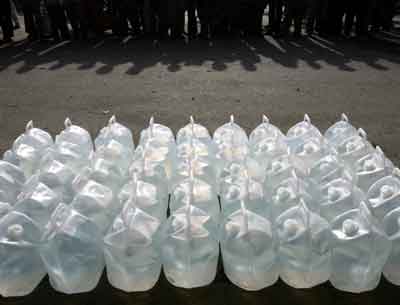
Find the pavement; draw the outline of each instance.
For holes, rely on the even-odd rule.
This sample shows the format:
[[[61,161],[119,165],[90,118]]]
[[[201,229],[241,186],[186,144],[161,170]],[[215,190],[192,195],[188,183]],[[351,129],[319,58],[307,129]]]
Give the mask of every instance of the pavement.
[[[197,40],[189,43],[167,41],[156,44],[150,41],[122,40],[110,37],[90,43],[27,43],[20,30],[13,46],[0,47],[0,151],[4,151],[12,145],[12,141],[22,132],[27,121],[33,120],[36,126],[49,130],[55,135],[63,128],[63,122],[66,117],[88,129],[94,137],[112,114],[116,114],[119,120],[133,130],[137,143],[139,131],[146,126],[150,116],[154,116],[156,121],[168,125],[175,131],[187,123],[190,115],[213,131],[220,125],[227,121],[230,114],[234,114],[238,123],[249,132],[260,123],[262,114],[269,116],[272,122],[284,131],[301,119],[304,113],[308,113],[316,125],[324,130],[337,120],[342,112],[347,113],[354,125],[365,129],[373,143],[380,145],[391,159],[400,165],[400,122],[399,118],[400,102],[400,32],[393,32],[371,41],[341,40],[329,40],[316,37],[297,40],[275,40],[271,38],[248,40],[221,40],[210,42]]]
[[[155,44],[149,41],[121,40],[110,37],[91,43],[27,43],[22,33],[17,34],[15,45],[0,47],[0,151],[4,151],[12,145],[12,141],[22,132],[27,121],[33,120],[36,126],[49,130],[54,136],[62,129],[65,117],[70,117],[73,122],[87,128],[94,137],[112,114],[116,114],[119,121],[133,129],[136,144],[140,130],[146,126],[151,115],[156,121],[169,126],[175,131],[188,122],[190,115],[213,131],[228,120],[230,114],[234,114],[238,123],[249,132],[260,123],[262,114],[268,115],[272,122],[285,131],[308,113],[315,124],[323,130],[336,121],[342,112],[347,113],[354,125],[365,129],[373,143],[379,144],[396,165],[400,165],[400,33],[395,31],[368,41],[322,39],[317,37],[297,40],[275,40],[271,38],[248,40],[195,41],[189,44],[178,42],[162,42]],[[95,292],[76,296],[64,296],[53,291],[46,279],[32,295],[25,298],[4,300],[0,298],[0,304],[147,304],[268,304],[380,304],[391,304],[398,288],[384,281],[374,292],[359,296],[338,292],[327,283],[311,290],[298,290],[289,288],[281,282],[261,292],[247,293],[230,284],[220,271],[216,282],[208,287],[189,291],[173,288],[163,278],[151,292],[140,294],[125,294],[110,287],[104,277]]]

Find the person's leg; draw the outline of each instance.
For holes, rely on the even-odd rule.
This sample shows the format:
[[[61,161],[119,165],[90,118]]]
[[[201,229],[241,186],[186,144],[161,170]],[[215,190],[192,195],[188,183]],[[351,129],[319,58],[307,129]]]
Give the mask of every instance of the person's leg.
[[[302,15],[301,8],[298,6],[296,6],[293,10],[294,36],[297,37],[301,36],[302,20]]]
[[[90,16],[88,10],[89,12],[89,7],[88,0],[80,0],[79,3],[79,18],[80,32],[81,38],[86,41],[89,37],[89,20]]]
[[[124,6],[124,1],[126,0],[113,0],[112,3],[112,20],[113,18],[112,25],[112,30],[113,34],[115,34],[119,36],[123,36],[127,35],[128,29],[128,23],[126,13],[126,9]]]
[[[80,38],[80,27],[79,8],[79,4],[77,1],[73,0],[69,0],[65,5],[64,7],[66,12],[66,14],[71,25],[73,31],[73,35],[76,40]]]
[[[28,39],[32,40],[36,40],[38,37],[38,31],[35,20],[34,13],[33,4],[31,3],[24,2],[22,8],[24,17],[25,31],[28,35]]]
[[[331,7],[330,30],[330,34],[335,35],[340,35],[342,27],[342,19],[343,15],[340,0],[334,0],[336,1],[331,1]]]
[[[175,4],[171,15],[176,17],[169,21],[170,22],[172,26],[171,31],[171,37],[175,39],[177,39],[182,38],[184,33],[185,27],[185,1],[183,0],[174,0]]]
[[[345,12],[344,35],[349,36],[351,35],[354,24],[355,15],[356,11],[356,7],[354,3],[354,1],[348,1],[346,5]]]
[[[308,2],[306,14],[306,30],[307,34],[313,34],[314,30],[315,20],[315,4],[316,0],[308,0]]]
[[[158,34],[160,39],[163,39],[168,38],[168,34],[170,26],[169,24],[169,20],[168,3],[166,4],[164,0],[158,0],[158,7],[157,14],[159,22],[158,23]]]
[[[197,34],[197,26],[196,9],[196,5],[195,0],[187,0],[186,11],[187,9],[188,15],[188,33],[189,37],[195,37]]]
[[[13,25],[15,29],[19,29],[20,27],[19,18],[18,20],[18,15],[17,11],[16,6],[13,0],[10,0],[11,10],[11,14]]]
[[[62,38],[65,40],[66,40],[70,39],[70,33],[68,27],[68,23],[67,21],[65,8],[61,5],[57,5],[57,6],[58,26],[60,30]]]
[[[9,0],[4,1],[4,0],[3,1],[0,5],[0,10],[1,10],[0,14],[0,18],[1,26],[3,33],[3,41],[5,42],[10,42],[13,36],[13,28],[11,14],[11,5]]]
[[[356,23],[356,32],[358,36],[363,36],[367,35],[369,22],[368,21],[368,4],[362,1],[357,1]]]
[[[128,20],[130,24],[131,28],[133,34],[139,34],[141,31],[141,11],[140,7],[141,5],[139,0],[132,0],[127,3],[128,13]]]
[[[58,16],[57,11],[57,7],[53,4],[48,4],[46,8],[47,8],[48,15],[50,20],[52,32],[52,36],[54,40],[60,40],[60,35],[58,25],[58,19],[57,21]]]
[[[143,0],[142,14],[143,18],[142,18],[144,34],[149,35],[153,34],[154,30],[154,22],[152,21],[154,12],[152,9],[151,2],[151,0]]]
[[[275,20],[274,31],[275,35],[280,35],[281,33],[282,23],[283,11],[284,5],[284,1],[282,0],[275,0],[276,2]]]
[[[294,15],[294,10],[292,2],[295,0],[291,0],[286,2],[285,11],[285,15],[283,23],[284,34],[286,35],[290,33],[290,29],[293,21]]]
[[[256,9],[255,14],[256,14],[255,19],[255,34],[260,36],[261,34],[262,36],[263,23],[263,19],[264,13],[266,6],[266,1],[264,0],[258,0]]]
[[[197,9],[198,15],[200,22],[200,37],[207,38],[209,34],[209,19],[207,15],[207,11],[206,0],[197,0]]]

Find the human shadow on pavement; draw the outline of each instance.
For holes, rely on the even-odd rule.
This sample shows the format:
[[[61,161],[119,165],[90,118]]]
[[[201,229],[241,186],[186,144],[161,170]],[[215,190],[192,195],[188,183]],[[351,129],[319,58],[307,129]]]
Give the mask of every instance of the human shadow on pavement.
[[[374,69],[381,70],[389,70],[389,63],[400,63],[400,32],[393,31],[380,34],[374,38],[366,40],[321,38],[317,36],[294,39],[289,38],[277,39],[267,36],[263,38],[245,39],[221,39],[212,41],[196,40],[186,43],[182,41],[166,41],[156,42],[149,40],[138,40],[130,38],[122,40],[112,36],[106,36],[99,40],[91,42],[66,42],[55,44],[48,42],[39,43],[17,42],[12,46],[0,48],[0,71],[7,69],[13,69],[19,74],[28,73],[34,69],[40,69],[50,71],[59,70],[69,66],[80,71],[90,71],[102,75],[111,73],[117,70],[128,75],[137,75],[149,68],[159,65],[165,66],[168,72],[177,72],[189,67],[199,67],[203,66],[209,71],[226,71],[230,65],[239,65],[245,71],[251,72],[259,69],[261,63],[273,62],[286,68],[295,69],[304,65],[316,70],[320,69],[325,66],[333,66],[340,70],[349,72],[356,71],[353,62],[363,63]]]

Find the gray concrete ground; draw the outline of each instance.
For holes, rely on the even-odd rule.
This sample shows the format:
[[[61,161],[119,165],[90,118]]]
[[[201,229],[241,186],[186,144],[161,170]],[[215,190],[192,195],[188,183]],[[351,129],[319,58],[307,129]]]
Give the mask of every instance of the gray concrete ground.
[[[211,131],[228,120],[228,114],[235,114],[238,122],[250,132],[259,122],[263,113],[267,114],[271,120],[285,131],[302,118],[303,113],[309,113],[317,126],[324,130],[339,117],[341,112],[346,112],[356,126],[365,128],[372,142],[381,145],[388,155],[400,165],[400,121],[398,116],[400,107],[400,32],[384,34],[385,40],[364,41],[328,40],[319,38],[277,41],[270,38],[263,40],[222,40],[213,42],[195,41],[186,46],[183,42],[163,42],[155,47],[151,42],[130,40],[124,42],[111,37],[92,43],[67,43],[56,45],[49,43],[27,44],[20,35],[13,47],[0,48],[0,151],[7,149],[18,134],[22,132],[27,121],[33,119],[36,125],[49,130],[54,134],[60,131],[66,116],[90,130],[93,135],[105,124],[109,116],[115,113],[121,122],[133,129],[136,141],[141,128],[145,127],[150,116],[154,115],[156,120],[171,127],[175,130],[187,123],[189,115],[193,114],[198,121],[209,127]]]
[[[338,40],[311,39],[275,41],[271,39],[242,41],[222,40],[210,44],[198,40],[188,45],[176,42],[166,42],[154,47],[150,42],[128,41],[124,43],[113,38],[91,44],[69,43],[54,45],[47,43],[26,44],[23,40],[13,46],[0,48],[0,151],[7,149],[15,137],[22,132],[27,121],[33,119],[36,125],[49,130],[54,134],[62,130],[65,116],[88,128],[94,136],[114,112],[120,121],[133,129],[137,141],[139,131],[146,125],[150,116],[154,115],[157,121],[176,129],[187,123],[189,115],[193,114],[198,121],[209,127],[211,131],[228,120],[228,114],[235,114],[238,122],[250,132],[260,121],[263,113],[284,130],[300,120],[305,112],[309,113],[315,123],[323,130],[336,120],[342,111],[348,113],[353,123],[366,129],[372,142],[381,145],[391,159],[400,166],[400,121],[398,117],[400,108],[400,33],[387,33],[378,40],[361,42]],[[333,305],[366,304],[392,304],[398,288],[383,281],[374,292],[357,295],[348,294],[335,290],[327,283],[310,290],[292,289],[280,281],[276,285],[260,292],[248,293],[230,284],[220,269],[217,278],[211,286],[188,291],[175,288],[168,284],[163,276],[154,289],[147,293],[137,294],[126,294],[112,288],[104,277],[94,292],[81,295],[67,296],[54,292],[46,279],[28,298],[0,300],[1,304],[39,305],[50,304],[155,304],[222,304],[318,304]]]

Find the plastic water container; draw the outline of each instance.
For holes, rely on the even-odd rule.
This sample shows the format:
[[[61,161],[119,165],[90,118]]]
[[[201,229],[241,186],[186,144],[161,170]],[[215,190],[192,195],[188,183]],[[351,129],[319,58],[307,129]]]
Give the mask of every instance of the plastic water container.
[[[183,180],[189,177],[190,172],[190,168],[194,171],[194,175],[198,178],[210,184],[215,189],[217,189],[215,166],[215,155],[216,151],[215,146],[206,128],[200,125],[195,123],[193,117],[191,117],[191,123],[179,130],[177,137],[177,141],[176,156],[173,163],[174,172],[172,182],[173,187]]]
[[[61,200],[60,196],[46,185],[43,183],[36,180],[33,176],[23,187],[22,191],[18,197],[17,201],[13,209],[25,215],[31,219],[35,222],[37,226],[43,230],[49,220],[51,215]]]
[[[266,197],[268,203],[268,207],[271,211],[271,215],[275,218],[277,217],[287,210],[291,208],[299,205],[300,200],[304,200],[309,206],[315,206],[316,203],[320,195],[317,189],[310,182],[305,179],[300,178],[294,171],[292,176],[284,180],[276,186],[273,190],[271,194]]]
[[[165,218],[167,213],[168,201],[164,194],[158,189],[157,185],[144,181],[135,175],[122,189],[118,196],[121,206],[136,207],[146,214],[161,220]]]
[[[185,179],[189,177],[189,167],[193,169],[195,176],[205,181],[211,185],[215,190],[217,189],[216,174],[214,169],[214,165],[213,158],[207,148],[199,141],[193,139],[192,143],[182,143],[177,146],[177,157],[174,163],[174,172],[173,177],[172,186],[174,186]]]
[[[286,137],[287,144],[289,147],[289,149],[292,149],[303,143],[307,139],[315,139],[322,138],[322,135],[318,128],[312,124],[309,116],[306,113],[303,121],[296,124],[288,130]]]
[[[13,153],[18,160],[19,165],[27,177],[31,176],[37,170],[42,153],[53,144],[53,141],[51,135],[45,131],[41,129],[34,127],[32,120],[26,125],[25,132],[18,137],[13,144],[12,149]]]
[[[134,153],[132,162],[129,169],[129,176],[132,177],[136,176],[142,181],[149,183],[155,186],[163,201],[168,202],[169,192],[169,180],[167,174],[166,162],[169,162],[169,152],[165,155],[160,157],[158,150],[159,149],[155,142],[148,140],[143,146],[139,145]],[[128,189],[124,187],[125,191]]]
[[[186,206],[189,201],[191,206],[195,207],[203,211],[212,218],[215,223],[218,223],[220,214],[220,208],[217,194],[210,184],[198,178],[193,176],[193,171],[190,177],[184,180],[176,186],[172,192],[169,207],[172,214]]]
[[[394,168],[392,162],[388,161],[385,155],[379,146],[378,146],[375,151],[369,154],[358,160],[355,167],[357,178],[357,184],[360,188],[366,192],[368,192],[368,190],[375,182],[384,177],[392,172]]]
[[[390,282],[396,285],[400,285],[400,206],[387,213],[382,222],[384,229],[390,240],[392,244],[392,249],[389,257],[384,267],[383,271],[384,277]]]
[[[290,155],[291,161],[294,167],[304,175],[306,175],[311,168],[320,160],[325,157],[332,154],[333,152],[329,146],[328,146],[323,138],[308,138],[296,145],[292,145],[290,149]]]
[[[167,279],[172,285],[183,288],[192,288],[205,286],[211,283],[214,279],[216,275],[219,251],[218,232],[217,225],[209,213],[191,204],[196,202],[194,198],[195,194],[195,180],[191,179],[188,192],[183,194],[175,200],[177,207],[179,201],[186,204],[174,210],[163,227],[162,238],[162,260],[164,273]]]
[[[18,167],[8,162],[0,160],[0,202],[6,203],[10,205],[14,205],[16,201],[18,195],[21,191],[22,187],[25,182],[25,177],[23,171]]]
[[[39,182],[43,183],[58,195],[61,201],[65,203],[70,203],[74,197],[75,193],[72,187],[72,183],[76,175],[72,169],[59,161],[54,159],[44,162],[43,164],[35,175],[30,178],[35,179]]]
[[[91,149],[81,148],[82,139],[79,137],[66,136],[71,125],[70,121],[67,119],[65,123],[66,129],[57,136],[55,144],[45,150],[40,160],[39,168],[34,176],[33,176],[36,181],[43,183],[60,196],[60,200],[64,203],[70,203],[75,195],[75,191],[73,188],[73,181],[81,170],[88,166],[93,153]],[[79,128],[73,128],[81,131],[79,132],[90,139],[87,132],[78,127]]]
[[[393,210],[400,207],[400,170],[397,168],[393,170],[392,174],[384,177],[380,179],[373,184],[368,191],[367,196],[367,202],[372,212],[375,217],[382,221],[385,216]]]
[[[115,197],[119,193],[121,188],[128,180],[128,176],[129,166],[132,160],[132,156],[131,151],[118,142],[113,140],[111,140],[108,144],[99,148],[95,153],[89,166],[83,169],[73,182],[74,189],[78,192],[81,186],[86,184],[88,180],[93,180],[101,184],[110,188],[113,192]]]
[[[298,206],[288,209],[277,218],[276,222],[277,232],[280,244],[279,248],[280,276],[283,281],[294,288],[310,288],[328,281],[331,271],[331,267],[330,260],[331,256],[330,247],[330,232],[328,222],[317,214],[310,211],[307,207],[305,203],[301,200]]]
[[[220,194],[222,213],[225,216],[230,215],[236,211],[241,209],[242,202],[245,202],[246,208],[247,209],[252,212],[265,217],[268,209],[265,200],[263,186],[262,184],[248,175],[247,171],[244,170],[238,178],[234,177],[229,177],[221,190],[221,196]]]
[[[12,206],[9,203],[3,202],[0,201],[0,219],[7,214],[12,210]]]
[[[15,154],[12,149],[8,149],[10,150],[5,151],[3,155],[3,161],[8,162],[14,165],[19,167],[20,165],[20,161]]]
[[[118,122],[114,114],[108,121],[108,125],[102,128],[99,133],[95,140],[95,144],[96,150],[103,146],[107,146],[111,141],[115,141],[120,143],[123,146],[133,152],[134,148],[134,144],[131,130]]]
[[[277,252],[278,240],[271,222],[269,218],[253,212],[247,208],[245,203],[242,199],[240,208],[223,219],[220,229],[220,235],[221,247],[224,269],[225,273],[231,282],[243,289],[252,291],[259,290],[272,285],[278,280],[279,273]]]
[[[171,129],[165,126],[154,122],[154,118],[151,117],[148,128],[141,131],[140,135],[139,146],[141,147],[140,151],[141,150],[146,152],[146,156],[147,162],[154,162],[159,163],[163,166],[169,183],[172,177],[173,171],[172,159],[176,154],[176,144],[173,132],[172,133]]]
[[[37,224],[29,217],[19,212],[12,211],[0,219],[0,294],[4,297],[14,297],[28,295],[37,287],[46,274],[46,271],[41,260],[39,253],[41,231]]]
[[[67,294],[71,294],[87,292],[93,290],[97,285],[104,268],[103,243],[101,232],[97,224],[87,217],[81,214],[71,207],[61,203],[54,212],[42,238],[42,246],[40,250],[41,257],[49,276],[51,286],[56,290]]]
[[[327,184],[321,189],[322,193],[322,199],[320,200],[318,208],[319,214],[330,222],[335,218],[344,213],[350,210],[355,209],[359,209],[361,202],[365,201],[365,193],[349,181],[342,179],[337,179]]]
[[[336,147],[338,153],[340,158],[344,161],[349,168],[353,168],[356,163],[359,160],[370,153],[374,151],[374,149],[367,139],[367,134],[363,129],[359,129],[357,134],[347,138]]]
[[[350,123],[348,118],[346,114],[342,114],[341,116],[341,120],[335,123],[330,127],[325,132],[324,136],[328,143],[334,147],[338,146],[347,139],[349,138],[357,135],[357,129]]]
[[[39,168],[40,169],[51,166],[52,163],[55,162],[64,166],[75,175],[85,167],[89,165],[90,160],[92,156],[92,152],[88,153],[80,150],[79,144],[72,143],[68,142],[62,142],[54,145],[46,150],[43,154],[40,161]]]
[[[109,188],[90,179],[75,197],[71,204],[72,209],[88,218],[97,225],[99,232],[104,233],[108,228],[118,213],[121,208],[119,205],[119,201],[114,198],[112,190]]]
[[[81,153],[85,155],[90,155],[93,151],[93,143],[90,135],[88,131],[77,125],[72,124],[71,120],[67,117],[64,123],[65,129],[58,134],[55,139],[55,145],[61,145],[65,142],[68,143],[72,143],[78,146]]]
[[[361,203],[360,208],[351,210],[339,216],[333,220],[331,227],[333,236],[332,243],[332,270],[330,280],[331,284],[336,288],[340,290],[356,293],[373,290],[379,283],[382,271],[391,251],[391,242],[381,226],[374,220],[364,203]]]
[[[272,159],[278,156],[283,155],[288,153],[288,148],[286,144],[286,138],[284,134],[275,126],[270,123],[268,118],[264,114],[263,118],[263,122],[252,131],[249,138],[249,153],[250,157],[256,161],[264,170]]]
[[[94,160],[99,159],[103,159],[112,162],[115,166],[119,167],[119,170],[123,173],[121,174],[126,174],[132,161],[132,151],[123,144],[115,140],[110,140],[108,143],[101,146],[97,149],[94,156]]]
[[[214,145],[213,141],[209,132],[207,128],[206,127],[195,122],[195,121],[193,117],[191,115],[189,124],[188,124],[182,128],[177,132],[176,141],[178,145],[182,143],[187,143],[191,141],[191,139],[196,139],[201,142],[210,147]]]
[[[216,155],[216,163],[217,177],[219,177],[222,170],[229,164],[233,162],[243,162],[246,158],[248,154],[249,149],[248,144],[248,138],[246,133],[240,126],[235,123],[233,114],[230,116],[230,122],[223,125],[217,128],[213,135],[213,139],[216,145],[217,152]]]
[[[289,155],[282,155],[276,157],[271,160],[266,169],[265,179],[264,184],[265,193],[267,198],[271,197],[277,186],[285,180],[292,177],[295,172],[295,169],[292,164]]]
[[[356,176],[354,170],[345,165],[345,163],[335,154],[329,154],[322,158],[311,167],[308,172],[307,176],[314,184],[319,186],[320,188],[324,188],[328,184],[333,181],[339,179],[348,181],[356,185]]]
[[[159,234],[162,222],[162,220],[147,213],[139,208],[135,201],[135,204],[128,203],[119,216],[114,221],[110,229],[104,238],[104,251],[107,273],[107,277],[112,286],[127,292],[146,291],[152,288],[156,283],[159,277],[161,271],[160,244],[160,238]]]

